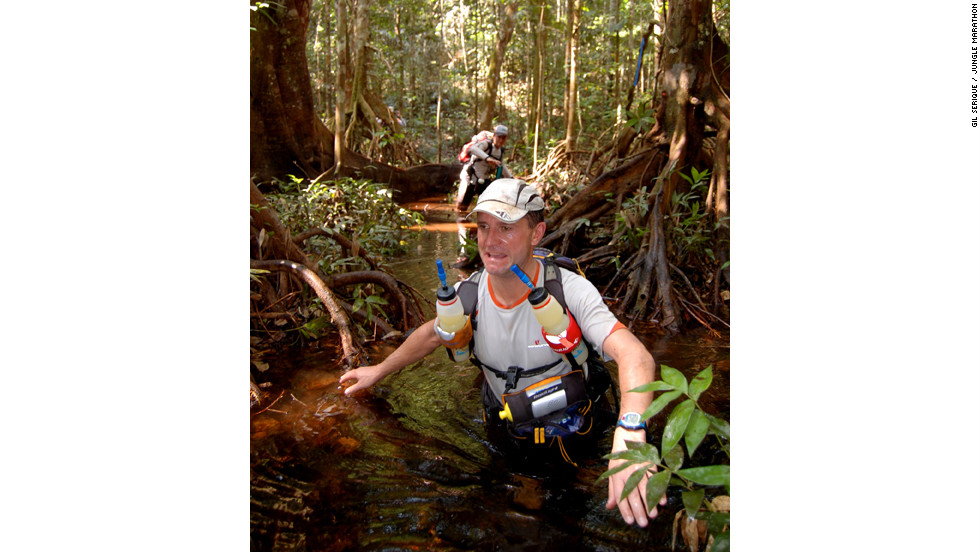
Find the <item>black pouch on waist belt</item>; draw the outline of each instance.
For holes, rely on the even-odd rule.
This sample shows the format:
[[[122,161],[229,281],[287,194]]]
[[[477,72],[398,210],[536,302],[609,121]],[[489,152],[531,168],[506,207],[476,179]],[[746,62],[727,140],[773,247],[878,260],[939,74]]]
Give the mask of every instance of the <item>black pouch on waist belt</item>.
[[[518,424],[565,410],[577,403],[589,400],[582,371],[576,370],[564,375],[552,377],[532,385],[521,391],[503,395],[504,408],[500,415],[502,419],[506,419]]]

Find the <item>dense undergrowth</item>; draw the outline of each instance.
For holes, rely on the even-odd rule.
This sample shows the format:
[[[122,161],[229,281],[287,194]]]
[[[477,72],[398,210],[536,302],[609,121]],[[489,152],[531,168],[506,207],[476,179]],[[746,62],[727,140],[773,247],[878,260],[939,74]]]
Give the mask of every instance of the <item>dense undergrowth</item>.
[[[334,276],[356,271],[375,270],[385,271],[386,260],[407,252],[424,219],[421,214],[403,208],[393,201],[391,190],[381,184],[365,180],[344,179],[311,183],[299,177],[277,182],[276,191],[265,195],[266,199],[303,250],[315,265],[314,269],[324,276]],[[253,344],[302,345],[322,337],[332,324],[320,300],[307,286],[284,284],[278,275],[252,269],[252,326]],[[363,336],[375,326],[369,320],[387,321],[386,307],[389,303],[384,292],[372,283],[364,283],[333,290],[351,313],[361,313],[365,316],[353,318]],[[265,237],[264,232],[253,239],[253,258],[261,259]],[[269,286],[276,286],[275,300],[270,298]]]

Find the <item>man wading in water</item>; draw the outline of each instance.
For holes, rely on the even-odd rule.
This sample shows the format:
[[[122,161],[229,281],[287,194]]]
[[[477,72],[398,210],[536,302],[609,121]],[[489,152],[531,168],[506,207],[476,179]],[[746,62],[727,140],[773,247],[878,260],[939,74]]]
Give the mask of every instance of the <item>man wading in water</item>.
[[[620,419],[613,437],[612,452],[627,450],[626,441],[646,441],[646,430],[638,418],[652,402],[652,393],[633,393],[628,390],[655,380],[655,360],[638,339],[608,310],[595,286],[574,272],[559,268],[559,283],[568,312],[572,314],[589,348],[589,362],[582,367],[546,345],[529,299],[529,285],[544,287],[546,279],[554,280],[555,265],[534,258],[532,251],[545,235],[544,204],[535,187],[517,179],[505,178],[494,181],[480,197],[476,207],[478,249],[485,268],[474,275],[479,279],[468,287],[476,294],[478,308],[466,311],[473,317],[472,362],[484,370],[483,398],[489,426],[499,422],[504,401],[524,392],[524,403],[535,388],[551,385],[562,394],[595,397],[609,380],[600,358],[614,359],[618,365],[621,396]],[[547,412],[558,393],[551,393],[546,400],[533,405],[534,417],[516,425],[521,413],[502,412],[512,421],[506,427],[523,443],[540,443],[553,439],[567,459],[562,439],[575,439],[591,428],[592,400],[576,410],[564,403],[557,407],[569,409]],[[339,382],[355,382],[344,391],[346,395],[370,388],[385,376],[418,361],[446,343],[437,335],[434,318],[412,332],[401,346],[379,364],[357,368],[342,375]],[[657,505],[645,505],[647,475],[625,500],[619,500],[627,479],[638,467],[631,466],[610,477],[606,509],[618,508],[625,522],[645,527],[657,514]],[[530,281],[527,285],[511,267],[517,265]],[[610,469],[625,461],[610,460]],[[455,284],[459,291],[467,281]],[[666,495],[659,504],[666,505]]]

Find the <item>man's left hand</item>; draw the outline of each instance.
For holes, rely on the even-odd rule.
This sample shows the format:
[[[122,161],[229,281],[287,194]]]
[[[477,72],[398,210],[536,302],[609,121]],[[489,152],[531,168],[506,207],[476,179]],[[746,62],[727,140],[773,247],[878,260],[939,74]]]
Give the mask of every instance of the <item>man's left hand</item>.
[[[606,508],[610,510],[618,507],[623,518],[629,525],[635,521],[641,527],[646,527],[648,523],[647,519],[654,519],[658,514],[656,504],[649,508],[646,504],[646,488],[649,476],[644,476],[639,484],[629,494],[624,501],[619,500],[628,478],[638,469],[652,469],[656,472],[656,466],[646,466],[638,464],[629,467],[609,477],[609,494]],[[645,432],[641,430],[632,431],[618,426],[615,431],[612,449],[613,453],[627,450],[626,441],[634,441],[645,442]],[[625,460],[610,460],[608,467],[611,469],[625,462]],[[658,503],[662,506],[667,504],[666,493]]]

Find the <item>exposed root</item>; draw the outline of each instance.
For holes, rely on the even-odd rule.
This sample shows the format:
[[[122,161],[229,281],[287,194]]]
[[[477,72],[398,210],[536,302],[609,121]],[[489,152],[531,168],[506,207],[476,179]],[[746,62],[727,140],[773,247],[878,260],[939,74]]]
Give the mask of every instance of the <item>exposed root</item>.
[[[254,261],[250,262],[252,268],[274,271],[285,271],[297,275],[312,288],[329,312],[333,323],[340,333],[345,362],[350,366],[356,366],[363,353],[362,349],[356,344],[353,338],[350,321],[346,313],[339,305],[329,287],[319,277],[315,272],[307,267],[295,262],[282,260],[264,261]]]

